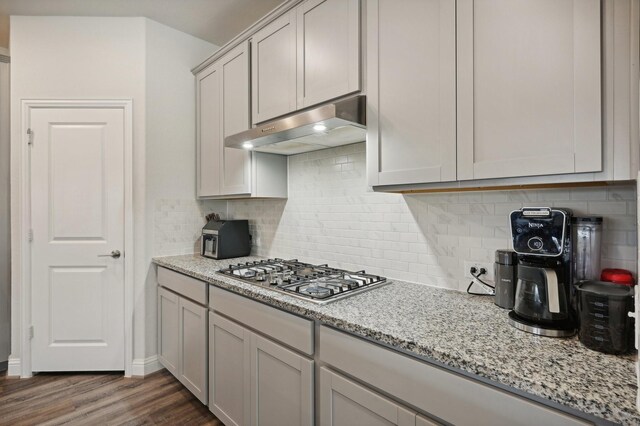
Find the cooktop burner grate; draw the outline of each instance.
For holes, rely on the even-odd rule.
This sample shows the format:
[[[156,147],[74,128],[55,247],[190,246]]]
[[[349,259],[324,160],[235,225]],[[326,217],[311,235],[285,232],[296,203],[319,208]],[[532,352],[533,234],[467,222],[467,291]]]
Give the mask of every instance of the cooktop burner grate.
[[[277,258],[236,264],[220,270],[219,273],[247,282],[255,284],[297,297],[317,303],[326,303],[363,292],[387,283],[386,278],[366,273],[362,271],[353,272],[329,267],[327,264],[315,265],[301,262],[296,259],[286,260]]]

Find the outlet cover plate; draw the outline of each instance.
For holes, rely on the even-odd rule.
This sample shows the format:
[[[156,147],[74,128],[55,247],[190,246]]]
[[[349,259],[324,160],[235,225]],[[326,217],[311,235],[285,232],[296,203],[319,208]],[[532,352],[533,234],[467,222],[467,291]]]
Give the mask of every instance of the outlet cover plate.
[[[473,279],[470,270],[474,266],[478,271],[482,268],[486,268],[486,273],[479,277],[485,281],[494,282],[494,262],[468,261],[464,261],[464,275],[466,278]]]

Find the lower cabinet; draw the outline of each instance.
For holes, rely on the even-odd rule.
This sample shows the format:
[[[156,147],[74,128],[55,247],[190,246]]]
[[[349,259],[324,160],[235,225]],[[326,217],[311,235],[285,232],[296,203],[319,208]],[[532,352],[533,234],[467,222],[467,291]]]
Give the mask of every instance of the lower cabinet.
[[[178,376],[179,362],[179,296],[159,286],[158,291],[158,357],[161,364],[176,377]]]
[[[354,425],[387,426],[393,425],[402,426],[416,426],[416,412],[402,406],[348,379],[322,366],[320,376],[320,418],[321,426],[350,426]],[[434,425],[437,423],[427,423],[421,422],[421,426]]]
[[[159,361],[166,368],[188,389],[203,403],[207,404],[207,308],[191,301],[164,288],[158,287],[158,331]]]
[[[313,425],[313,361],[253,332],[230,320],[212,312],[209,314],[210,352],[210,364],[209,369],[210,393],[209,406],[211,411],[227,425]]]
[[[209,312],[209,319],[209,410],[227,426],[235,426],[248,425],[250,421],[250,367],[251,346],[250,341],[251,333],[243,327],[219,315]]]
[[[321,421],[323,425],[366,424],[405,425],[405,418],[407,409],[372,392],[368,388],[375,389],[444,422],[460,426],[481,424],[498,426],[529,425],[535,418],[535,424],[550,426],[568,426],[593,425],[591,421],[576,417],[511,393],[421,361],[340,331],[324,326],[320,326],[320,360],[326,365],[366,384],[367,388],[341,377],[329,370],[321,373]],[[414,414],[415,424],[422,426],[433,424],[433,420]],[[375,418],[380,422],[374,423],[368,418]]]

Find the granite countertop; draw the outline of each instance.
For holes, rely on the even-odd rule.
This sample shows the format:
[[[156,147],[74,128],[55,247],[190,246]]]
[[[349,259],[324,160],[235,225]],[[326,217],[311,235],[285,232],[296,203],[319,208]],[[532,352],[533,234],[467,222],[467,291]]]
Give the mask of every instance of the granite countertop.
[[[229,278],[214,272],[231,264],[258,259],[254,257],[217,261],[196,255],[184,255],[153,258],[154,263],[285,310],[388,345],[422,358],[426,358],[500,384],[616,423],[629,424],[640,424],[640,415],[635,405],[637,389],[635,369],[636,355],[622,356],[607,355],[587,349],[576,338],[565,339],[539,337],[517,330],[507,323],[507,311],[494,306],[490,297],[472,296],[454,291],[394,280],[391,284],[325,305],[318,305],[258,286]]]

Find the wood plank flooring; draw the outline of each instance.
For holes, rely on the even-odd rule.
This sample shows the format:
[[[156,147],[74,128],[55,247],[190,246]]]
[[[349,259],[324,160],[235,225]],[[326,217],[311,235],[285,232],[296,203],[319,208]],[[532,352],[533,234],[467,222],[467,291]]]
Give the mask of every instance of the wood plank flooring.
[[[121,373],[40,373],[29,379],[8,378],[4,375],[0,376],[0,425],[136,425],[201,425],[222,426],[224,425],[165,369],[142,378],[124,378]]]

